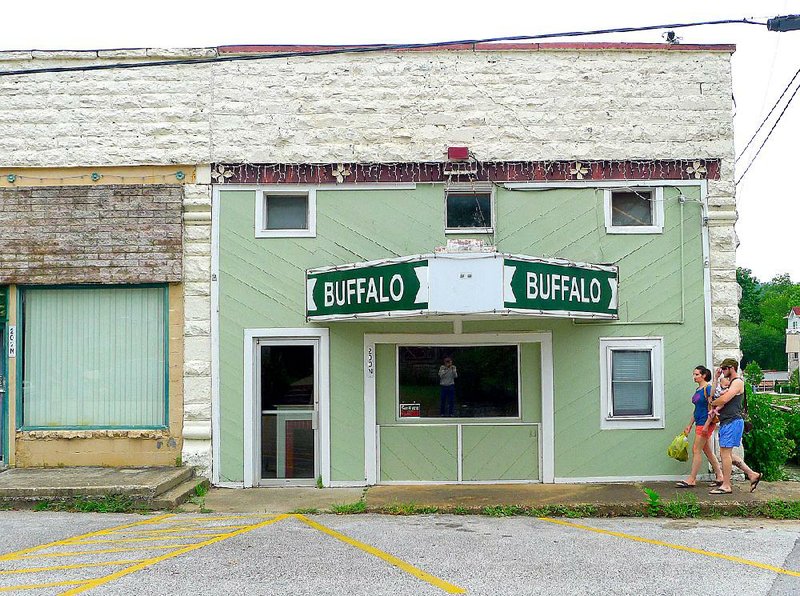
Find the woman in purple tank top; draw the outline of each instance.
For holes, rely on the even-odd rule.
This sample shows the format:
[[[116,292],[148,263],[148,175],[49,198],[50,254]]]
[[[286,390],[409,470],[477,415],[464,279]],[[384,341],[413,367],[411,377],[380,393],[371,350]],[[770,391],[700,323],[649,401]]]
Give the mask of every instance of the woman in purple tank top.
[[[684,434],[688,436],[693,424],[695,428],[695,436],[692,448],[692,466],[688,479],[679,481],[676,485],[677,488],[691,488],[696,486],[697,476],[701,467],[703,453],[706,457],[714,470],[716,480],[711,484],[716,486],[721,485],[723,478],[723,473],[719,462],[716,458],[709,442],[716,426],[713,422],[708,422],[709,403],[711,399],[711,387],[709,383],[712,377],[711,371],[702,364],[693,370],[693,380],[697,383],[698,387],[691,399],[695,409],[691,420],[684,430]]]

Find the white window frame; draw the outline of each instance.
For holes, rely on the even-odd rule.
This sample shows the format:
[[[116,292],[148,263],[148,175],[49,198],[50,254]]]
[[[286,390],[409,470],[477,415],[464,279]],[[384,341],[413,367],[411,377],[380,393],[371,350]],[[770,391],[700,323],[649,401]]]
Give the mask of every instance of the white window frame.
[[[445,234],[493,234],[496,226],[496,207],[494,185],[483,183],[457,183],[446,186],[444,194],[444,214]],[[488,194],[490,203],[490,226],[486,227],[458,228],[454,228],[448,227],[447,213],[448,197],[451,194]]]
[[[629,429],[663,429],[665,425],[664,416],[665,412],[663,360],[664,354],[662,337],[616,338],[600,338],[600,426],[602,430]],[[653,388],[653,414],[649,416],[636,415],[632,416],[614,416],[612,398],[612,355],[615,350],[635,350],[650,351]]]
[[[609,234],[659,234],[663,233],[664,223],[664,210],[663,187],[659,186],[655,187],[651,186],[632,186],[628,187],[608,188],[604,189],[604,200],[605,222],[606,232]],[[652,193],[653,197],[652,212],[653,220],[653,224],[648,226],[618,226],[612,225],[612,196],[614,192],[643,192]]]
[[[263,188],[258,190],[256,194],[255,221],[255,238],[262,238],[316,237],[316,188],[302,187],[287,189]],[[267,196],[305,196],[307,204],[307,227],[296,229],[266,229]]]

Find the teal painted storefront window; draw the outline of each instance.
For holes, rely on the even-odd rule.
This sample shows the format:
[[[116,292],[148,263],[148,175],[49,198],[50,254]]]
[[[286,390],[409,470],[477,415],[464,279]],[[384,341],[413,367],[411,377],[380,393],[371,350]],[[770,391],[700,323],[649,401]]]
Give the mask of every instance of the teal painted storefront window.
[[[24,429],[45,428],[159,428],[167,425],[167,327],[168,307],[165,287],[121,287],[85,288],[45,288],[25,289],[22,294],[22,402],[22,424]]]

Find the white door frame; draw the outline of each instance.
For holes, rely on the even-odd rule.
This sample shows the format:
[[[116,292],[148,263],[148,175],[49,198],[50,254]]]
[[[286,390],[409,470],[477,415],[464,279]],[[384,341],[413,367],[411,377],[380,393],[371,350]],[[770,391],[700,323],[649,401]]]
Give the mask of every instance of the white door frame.
[[[543,483],[554,483],[554,387],[552,341],[552,334],[548,332],[534,332],[530,333],[485,333],[463,334],[364,334],[364,393],[365,439],[365,474],[366,484],[373,485],[378,483],[378,463],[379,453],[376,399],[375,358],[377,344],[457,345],[462,344],[506,344],[539,343],[541,347],[540,353],[542,409],[541,430],[541,452],[542,464],[541,475]]]
[[[330,442],[329,409],[330,392],[329,381],[329,330],[325,328],[270,328],[266,329],[244,329],[244,389],[243,393],[244,449],[244,487],[259,487],[260,479],[260,454],[255,451],[260,442],[259,431],[260,401],[256,384],[257,340],[275,341],[317,340],[315,371],[318,377],[318,403],[317,422],[318,428],[317,467],[324,486],[330,485]]]

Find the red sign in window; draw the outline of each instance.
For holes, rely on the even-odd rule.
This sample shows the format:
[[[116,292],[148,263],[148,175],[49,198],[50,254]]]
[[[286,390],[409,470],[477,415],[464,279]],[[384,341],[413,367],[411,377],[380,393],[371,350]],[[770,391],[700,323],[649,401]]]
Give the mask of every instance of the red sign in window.
[[[419,402],[414,404],[400,404],[400,417],[420,417],[420,406]]]

